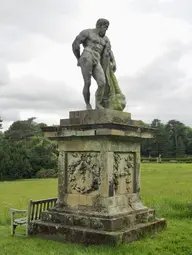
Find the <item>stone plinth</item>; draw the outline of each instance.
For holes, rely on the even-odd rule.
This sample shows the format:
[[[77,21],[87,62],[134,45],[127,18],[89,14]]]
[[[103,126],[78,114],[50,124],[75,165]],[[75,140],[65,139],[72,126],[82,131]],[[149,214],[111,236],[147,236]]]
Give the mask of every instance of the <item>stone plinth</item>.
[[[73,111],[69,113],[69,124],[71,125],[75,125],[94,124],[101,124],[112,123],[123,124],[127,125],[129,120],[131,120],[131,115],[130,113],[117,111],[111,110],[105,109],[107,110],[101,110],[77,111]],[[65,125],[66,118],[65,120],[61,119],[60,121],[60,125],[62,126]]]
[[[91,110],[87,111],[70,112],[70,119],[61,120],[59,127],[47,127],[43,129],[46,137],[57,140],[59,151],[59,160],[58,200],[56,207],[42,213],[40,221],[36,221],[31,224],[31,234],[45,236],[48,238],[74,242],[80,242],[90,244],[110,243],[115,244],[134,241],[146,234],[162,230],[166,225],[165,219],[157,219],[155,215],[155,211],[144,206],[140,199],[140,145],[142,138],[152,138],[152,133],[150,129],[139,127],[136,121],[131,120],[131,114],[108,110]]]

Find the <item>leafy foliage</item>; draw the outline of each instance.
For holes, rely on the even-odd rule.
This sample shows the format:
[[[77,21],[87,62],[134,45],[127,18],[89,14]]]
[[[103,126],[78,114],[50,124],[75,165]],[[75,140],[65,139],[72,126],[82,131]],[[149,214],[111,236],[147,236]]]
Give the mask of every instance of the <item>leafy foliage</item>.
[[[158,119],[154,119],[150,125],[150,127],[155,129],[154,135],[154,139],[146,140],[143,141],[141,146],[141,150],[142,156],[146,157],[153,156],[151,157],[156,157],[160,155],[163,157],[174,158],[180,157],[184,157],[188,155],[192,155],[192,128],[186,126],[182,123],[176,120],[171,120],[164,124]]]
[[[35,117],[31,117],[26,120],[20,120],[16,121],[10,126],[8,130],[4,132],[0,132],[0,180],[20,179],[24,178],[43,177],[52,177],[57,175],[57,162],[58,152],[56,143],[43,137],[42,127],[47,125],[43,123],[35,123]],[[147,124],[141,121],[140,122],[141,126],[150,127],[155,129],[154,135],[154,139],[148,139],[143,141],[141,147],[141,155],[147,158],[152,157],[157,157],[160,153],[163,158],[169,158],[171,162],[172,158],[177,158],[177,162],[181,162],[180,158],[183,158],[188,155],[192,155],[192,128],[186,126],[182,123],[176,120],[171,120],[164,124],[158,119],[154,119],[151,124]],[[0,118],[0,127],[2,127],[2,121]],[[190,158],[185,162],[191,162]]]
[[[8,139],[13,140],[27,139],[32,137],[35,136],[42,136],[42,132],[41,128],[42,126],[46,126],[46,124],[41,123],[39,124],[34,121],[35,119],[35,117],[31,117],[26,120],[20,120],[13,122],[13,123],[5,133],[5,137]]]
[[[55,143],[43,137],[41,127],[45,125],[44,123],[38,124],[34,122],[34,118],[32,118],[22,121],[18,121],[14,122],[6,132],[0,138],[0,180],[18,179],[25,178],[32,178],[36,176],[37,172],[43,168],[46,169],[53,169],[53,171],[57,172],[57,147]]]
[[[38,171],[36,175],[37,178],[54,178],[58,177],[58,174],[55,170],[51,169],[42,169]]]

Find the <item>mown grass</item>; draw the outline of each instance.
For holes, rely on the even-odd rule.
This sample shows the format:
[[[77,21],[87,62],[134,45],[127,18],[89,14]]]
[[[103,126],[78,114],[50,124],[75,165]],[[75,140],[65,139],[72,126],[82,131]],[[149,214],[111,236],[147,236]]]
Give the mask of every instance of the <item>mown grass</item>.
[[[168,223],[167,230],[131,244],[125,245],[121,245],[117,247],[101,246],[93,246],[87,247],[80,245],[58,243],[53,241],[42,240],[37,238],[16,237],[11,237],[9,225],[10,219],[8,209],[12,207],[14,208],[25,209],[29,199],[39,199],[57,196],[57,179],[37,180],[27,180],[11,182],[0,182],[0,254],[5,255],[34,255],[38,254],[55,255],[65,254],[70,255],[76,255],[87,254],[94,255],[98,254],[105,255],[109,254],[150,255],[192,255],[192,164],[156,164],[151,163],[142,165],[141,180],[141,191],[142,201],[148,206],[156,209],[158,216],[166,218]]]

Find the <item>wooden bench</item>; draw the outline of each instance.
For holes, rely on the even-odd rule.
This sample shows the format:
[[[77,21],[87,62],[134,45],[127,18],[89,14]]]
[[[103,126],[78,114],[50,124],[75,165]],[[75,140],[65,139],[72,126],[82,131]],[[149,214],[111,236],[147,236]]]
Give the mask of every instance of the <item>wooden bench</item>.
[[[50,199],[38,200],[34,200],[36,201],[30,200],[28,203],[28,209],[26,210],[10,209],[11,217],[11,235],[14,235],[15,233],[16,227],[20,225],[25,225],[26,229],[25,233],[28,235],[28,227],[31,221],[34,221],[40,219],[41,215],[41,212],[44,211],[48,210],[50,208],[55,206],[57,199],[58,198],[48,198]],[[19,218],[14,217],[19,214],[23,214],[26,216]]]

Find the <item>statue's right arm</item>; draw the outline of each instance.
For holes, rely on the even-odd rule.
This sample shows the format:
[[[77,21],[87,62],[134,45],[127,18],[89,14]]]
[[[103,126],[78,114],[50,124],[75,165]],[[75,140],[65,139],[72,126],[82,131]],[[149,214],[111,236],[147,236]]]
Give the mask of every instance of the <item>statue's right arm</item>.
[[[72,49],[74,54],[77,59],[78,61],[80,57],[80,46],[88,37],[88,30],[83,30],[75,39],[72,45]]]

